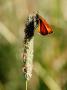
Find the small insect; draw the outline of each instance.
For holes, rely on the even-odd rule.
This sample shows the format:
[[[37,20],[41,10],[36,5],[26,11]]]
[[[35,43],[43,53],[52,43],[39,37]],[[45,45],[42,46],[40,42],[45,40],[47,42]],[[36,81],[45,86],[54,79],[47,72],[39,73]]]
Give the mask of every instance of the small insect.
[[[49,34],[53,32],[50,26],[45,19],[38,14],[36,14],[36,18],[37,30],[40,34],[45,35]]]

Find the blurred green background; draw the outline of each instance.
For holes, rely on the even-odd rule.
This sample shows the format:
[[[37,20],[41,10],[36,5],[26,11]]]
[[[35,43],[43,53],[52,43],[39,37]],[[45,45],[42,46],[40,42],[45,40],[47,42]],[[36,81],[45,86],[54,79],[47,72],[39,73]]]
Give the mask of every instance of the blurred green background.
[[[23,49],[24,31],[24,26],[26,19],[27,16],[34,11],[34,12],[38,11],[40,15],[41,15],[48,21],[51,26],[53,30],[53,34],[48,35],[46,36],[42,36],[35,32],[34,49],[34,56],[33,65],[34,63],[33,71],[33,75],[31,79],[28,83],[28,90],[67,90],[67,0],[29,0],[0,0],[0,90],[25,90],[25,79],[22,71],[22,67],[23,61],[21,57],[22,52],[23,54]]]

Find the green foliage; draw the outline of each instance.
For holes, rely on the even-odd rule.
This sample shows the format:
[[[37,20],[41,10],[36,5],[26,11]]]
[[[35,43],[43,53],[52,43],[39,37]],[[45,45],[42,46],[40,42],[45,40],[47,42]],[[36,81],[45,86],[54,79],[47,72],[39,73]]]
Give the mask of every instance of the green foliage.
[[[49,90],[49,89],[43,81],[43,80],[40,79],[40,83],[39,88],[38,90]]]

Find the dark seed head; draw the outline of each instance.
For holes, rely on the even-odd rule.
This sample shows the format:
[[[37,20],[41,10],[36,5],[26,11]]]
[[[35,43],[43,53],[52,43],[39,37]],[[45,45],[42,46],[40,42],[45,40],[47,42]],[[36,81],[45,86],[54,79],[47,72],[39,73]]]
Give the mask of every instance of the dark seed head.
[[[26,24],[25,33],[25,39],[29,39],[30,40],[34,34],[34,19],[32,19],[32,20],[27,22]]]

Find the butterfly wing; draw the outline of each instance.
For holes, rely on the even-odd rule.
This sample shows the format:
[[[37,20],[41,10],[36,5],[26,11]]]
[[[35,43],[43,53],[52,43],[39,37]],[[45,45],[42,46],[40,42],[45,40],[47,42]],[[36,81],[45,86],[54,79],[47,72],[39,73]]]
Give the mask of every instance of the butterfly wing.
[[[48,33],[47,29],[41,19],[39,20],[40,22],[40,33],[43,35],[47,35]]]
[[[40,31],[43,32],[44,35],[49,34],[53,32],[51,28],[44,18],[39,15],[40,25]]]
[[[49,34],[48,33],[48,32],[41,19],[40,21],[39,19],[38,24],[37,28],[36,28],[39,33],[43,35]]]

